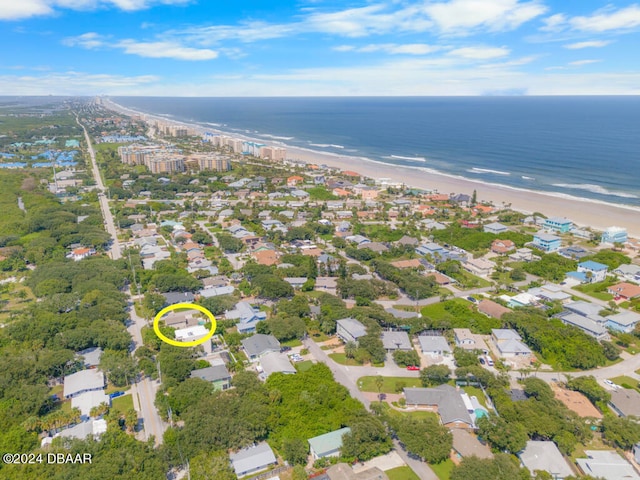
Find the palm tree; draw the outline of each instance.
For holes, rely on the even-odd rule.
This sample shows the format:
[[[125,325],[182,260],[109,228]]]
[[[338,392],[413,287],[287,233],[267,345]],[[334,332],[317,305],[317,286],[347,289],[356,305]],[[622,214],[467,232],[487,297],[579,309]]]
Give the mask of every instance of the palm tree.
[[[358,347],[356,343],[352,341],[346,343],[344,348],[345,352],[345,356],[348,358],[354,358]]]
[[[378,375],[375,379],[375,383],[378,391],[378,395],[379,401],[382,401],[382,397],[381,390],[384,383],[384,379],[382,376]]]
[[[125,424],[128,433],[133,433],[134,429],[137,424],[138,420],[137,412],[132,408],[127,410],[124,417]]]
[[[28,431],[37,431],[41,429],[42,425],[41,419],[35,416],[31,416],[26,419],[23,423],[23,427]]]

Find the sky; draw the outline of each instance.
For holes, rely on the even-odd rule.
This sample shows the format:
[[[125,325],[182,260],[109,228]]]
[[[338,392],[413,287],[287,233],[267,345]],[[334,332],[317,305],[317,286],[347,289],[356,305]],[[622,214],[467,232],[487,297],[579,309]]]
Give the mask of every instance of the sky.
[[[0,0],[0,95],[270,96],[525,95],[565,95],[640,94],[640,3],[591,0],[350,0],[255,0],[231,1],[201,0]]]

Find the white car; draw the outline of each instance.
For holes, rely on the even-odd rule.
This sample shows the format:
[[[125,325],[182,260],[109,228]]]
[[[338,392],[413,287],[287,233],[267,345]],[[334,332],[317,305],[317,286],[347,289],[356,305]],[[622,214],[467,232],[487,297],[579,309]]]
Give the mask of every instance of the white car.
[[[614,389],[617,389],[619,386],[611,381],[611,380],[606,379],[605,378],[604,383]]]

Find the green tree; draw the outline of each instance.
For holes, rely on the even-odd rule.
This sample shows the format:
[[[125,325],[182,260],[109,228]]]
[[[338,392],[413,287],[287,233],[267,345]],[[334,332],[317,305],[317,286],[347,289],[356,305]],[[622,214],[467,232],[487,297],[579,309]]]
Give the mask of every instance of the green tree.
[[[437,365],[431,365],[425,368],[420,372],[420,376],[422,383],[424,387],[428,387],[436,385],[440,385],[448,382],[450,377],[451,371],[449,367],[445,365],[435,364]]]
[[[128,385],[134,382],[136,376],[138,371],[135,359],[129,355],[124,351],[105,350],[100,359],[100,368],[106,375],[109,381],[114,385],[120,387]]]
[[[308,445],[306,441],[298,438],[293,438],[289,439],[284,439],[282,447],[282,454],[284,459],[288,461],[290,465],[306,465],[308,458]]]
[[[634,419],[618,417],[610,415],[606,415],[602,421],[602,429],[605,440],[610,444],[625,450],[630,450],[634,444],[640,442],[640,425]]]
[[[531,480],[531,475],[528,470],[519,467],[517,463],[508,455],[499,452],[493,459],[481,459],[475,456],[471,456],[463,458],[460,464],[454,468],[450,476],[450,480]]]
[[[392,447],[392,442],[384,426],[379,419],[370,415],[364,415],[356,420],[350,427],[351,431],[343,436],[343,443],[341,451],[342,458],[351,461],[365,461],[378,456],[388,453]]]
[[[452,435],[447,428],[440,424],[435,418],[429,417],[425,419],[415,419],[408,417],[404,417],[394,422],[394,426],[398,437],[405,446],[408,451],[423,458],[426,462],[436,464],[445,461],[449,456],[452,446]]]
[[[501,451],[506,451],[515,454],[525,448],[528,437],[526,429],[520,422],[507,422],[505,419],[494,414],[491,414],[487,417],[481,417],[477,422],[479,430],[479,435],[486,439],[493,447]]]
[[[228,455],[222,451],[210,453],[206,452],[201,453],[190,459],[189,463],[190,469],[190,475],[193,480],[235,480],[236,476],[231,466]]]

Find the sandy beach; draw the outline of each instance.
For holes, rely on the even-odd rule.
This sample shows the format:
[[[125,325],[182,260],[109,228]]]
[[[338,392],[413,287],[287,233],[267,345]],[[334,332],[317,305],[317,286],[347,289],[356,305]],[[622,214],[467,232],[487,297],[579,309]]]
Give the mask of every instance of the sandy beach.
[[[416,188],[435,190],[440,193],[465,193],[470,194],[476,189],[478,201],[492,202],[496,206],[510,204],[512,209],[527,213],[540,212],[547,216],[558,216],[570,218],[575,224],[600,230],[613,226],[626,227],[630,236],[640,237],[640,209],[633,207],[618,206],[601,202],[558,194],[551,194],[512,188],[505,186],[425,171],[419,169],[378,163],[354,157],[342,157],[299,149],[287,146],[287,156],[292,159],[299,159],[308,163],[324,164],[345,170],[353,170],[365,176],[373,178],[388,178]]]
[[[611,226],[627,227],[629,236],[640,239],[640,208],[618,205],[566,195],[519,189],[497,184],[437,173],[423,169],[384,164],[357,157],[343,156],[298,148],[287,145],[287,157],[292,160],[300,160],[311,164],[326,165],[344,170],[353,170],[367,177],[378,179],[385,178],[417,188],[436,191],[440,193],[463,193],[470,194],[476,189],[478,201],[492,202],[496,206],[510,205],[512,209],[527,213],[539,212],[547,216],[559,216],[568,218],[581,227],[590,227],[599,231]],[[148,118],[185,125],[200,132],[205,132],[201,126],[177,121],[132,110],[109,101],[108,106],[127,115],[137,114]],[[263,141],[236,134],[217,132],[238,138],[256,141]]]

